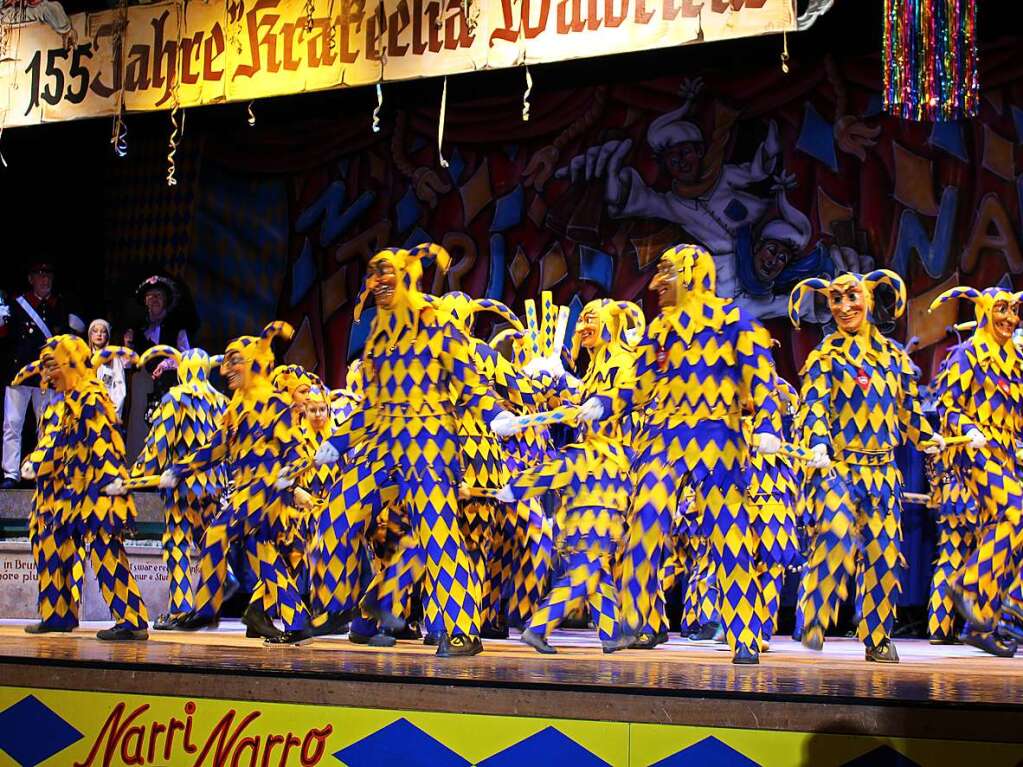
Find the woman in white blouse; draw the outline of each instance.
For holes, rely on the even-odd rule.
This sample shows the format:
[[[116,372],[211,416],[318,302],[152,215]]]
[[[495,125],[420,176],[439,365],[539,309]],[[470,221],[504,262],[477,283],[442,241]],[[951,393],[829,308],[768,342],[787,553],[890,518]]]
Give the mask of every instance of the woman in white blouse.
[[[115,406],[119,418],[121,417],[123,404],[126,397],[127,389],[123,362],[115,357],[111,362],[100,366],[97,370],[97,376],[104,384]],[[91,350],[95,352],[107,346],[110,339],[110,325],[105,319],[95,319],[90,324],[88,330],[88,340]]]

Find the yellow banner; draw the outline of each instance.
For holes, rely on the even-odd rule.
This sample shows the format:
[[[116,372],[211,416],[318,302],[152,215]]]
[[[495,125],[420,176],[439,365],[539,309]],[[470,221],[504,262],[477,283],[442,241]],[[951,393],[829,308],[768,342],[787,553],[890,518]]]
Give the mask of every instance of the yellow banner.
[[[850,764],[912,764],[929,767],[977,762],[982,753],[984,767],[1010,767],[1018,764],[1018,744],[914,739],[760,730],[389,710],[365,708],[228,701],[197,697],[174,697],[0,687],[0,767],[129,767],[281,767],[413,765],[455,767],[554,764],[578,767],[673,767],[677,765],[727,764],[748,767],[839,767]]]
[[[603,55],[778,32],[795,29],[795,0],[381,0],[238,0],[132,5],[126,10],[66,16],[58,0],[33,0],[5,5],[0,15],[0,126],[7,127],[114,114],[122,105],[129,112],[242,100],[325,89]]]

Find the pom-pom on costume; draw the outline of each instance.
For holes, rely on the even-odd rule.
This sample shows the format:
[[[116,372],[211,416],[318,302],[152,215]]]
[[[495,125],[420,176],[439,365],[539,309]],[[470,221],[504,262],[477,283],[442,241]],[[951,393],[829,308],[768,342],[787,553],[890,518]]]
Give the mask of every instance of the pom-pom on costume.
[[[181,352],[172,346],[158,345],[146,350],[139,360],[142,367],[157,359],[172,359],[176,364],[178,382],[165,394],[154,412],[153,422],[140,455],[132,469],[132,476],[138,477],[159,474],[212,440],[228,400],[209,383],[210,358],[202,349]],[[221,466],[214,466],[208,471],[194,473],[174,488],[161,489],[160,494],[165,506],[165,524],[162,538],[163,556],[169,578],[169,610],[154,621],[154,629],[173,629],[173,621],[191,612],[195,607],[189,573],[189,546],[200,547],[203,530],[216,511],[218,495],[224,483]]]
[[[634,465],[636,494],[628,521],[627,541],[622,560],[622,618],[627,630],[638,636],[637,647],[652,647],[666,636],[659,579],[664,546],[684,475],[694,488],[696,505],[709,532],[712,562],[716,564],[721,596],[720,612],[735,663],[758,662],[759,613],[757,607],[759,590],[754,570],[748,515],[743,503],[746,484],[746,446],[740,426],[743,409],[754,412],[754,434],[779,435],[780,419],[772,390],[774,377],[766,331],[735,304],[716,295],[714,262],[710,253],[697,245],[679,245],[664,252],[651,286],[661,294],[662,313],[652,321],[638,347],[636,406],[651,406],[636,446],[638,456]]]
[[[882,336],[870,318],[876,286],[886,284],[896,292],[895,317],[900,316],[905,306],[905,286],[898,274],[880,269],[865,275],[846,273],[831,281],[815,278],[799,282],[790,296],[789,315],[797,328],[802,299],[814,290],[826,294],[838,327],[809,356],[802,371],[803,437],[811,449],[824,446],[834,463],[833,475],[815,475],[821,498],[834,498],[836,494],[849,500],[829,504],[820,524],[805,578],[803,645],[816,649],[822,648],[824,632],[845,595],[858,550],[862,555],[864,567],[858,635],[866,647],[866,659],[879,662],[898,662],[898,656],[890,640],[900,586],[897,574],[901,556],[901,476],[893,452],[907,438],[918,445],[932,438],[934,432],[921,411],[915,373],[909,356],[894,342]],[[830,494],[824,484],[841,482]]]
[[[32,469],[37,477],[50,476],[55,500],[52,515],[38,520],[39,574],[41,588],[46,588],[40,604],[43,620],[37,628],[61,627],[64,631],[76,622],[81,579],[75,568],[82,548],[87,546],[102,596],[115,620],[115,627],[98,632],[97,637],[108,640],[146,639],[148,615],[123,546],[123,532],[134,522],[135,508],[131,497],[106,495],[103,491],[110,484],[127,479],[125,449],[113,403],[95,373],[96,366],[115,356],[136,363],[134,351],[108,346],[93,357],[84,340],[67,334],[49,339],[43,348],[40,357],[46,383],[64,395],[58,424],[45,444],[32,455]]]
[[[481,652],[479,598],[458,524],[456,495],[461,474],[456,409],[476,410],[488,424],[503,411],[474,366],[470,344],[462,331],[419,291],[424,258],[433,256],[444,267],[450,259],[442,247],[431,245],[408,250],[392,249],[379,252],[370,261],[366,286],[357,307],[357,314],[371,292],[378,306],[362,358],[363,402],[329,442],[335,456],[345,455],[355,445],[359,453],[335,487],[327,512],[318,527],[321,541],[321,562],[327,574],[319,584],[317,599],[333,614],[352,613],[359,596],[359,565],[367,524],[383,507],[380,488],[395,485],[426,555],[425,612],[442,620],[445,632],[437,648],[440,656],[473,654]]]
[[[268,625],[267,615],[279,615],[285,627],[285,634],[267,637],[269,643],[296,643],[306,640],[307,610],[277,546],[284,531],[286,506],[292,491],[278,488],[277,479],[300,458],[300,442],[290,403],[272,387],[269,377],[275,362],[271,344],[275,337],[291,338],[293,331],[285,322],[274,322],[267,325],[260,336],[242,336],[227,346],[222,369],[234,393],[210,442],[172,465],[170,472],[174,479],[183,480],[221,465],[231,484],[227,499],[209,525],[203,538],[200,566],[201,584],[197,592],[195,610],[176,624],[179,629],[195,629],[215,623],[224,597],[228,552],[232,541],[240,538],[244,543],[248,561],[260,578],[244,619],[249,627]]]
[[[646,327],[641,310],[633,304],[605,299],[588,303],[581,312],[575,347],[582,343],[591,351],[590,364],[574,397],[579,404],[599,403],[600,415],[590,423],[583,423],[580,441],[563,449],[558,457],[517,475],[508,487],[516,501],[537,496],[550,490],[563,489],[565,508],[565,535],[566,567],[527,624],[521,639],[542,653],[555,653],[546,638],[564,619],[569,608],[579,600],[587,601],[605,653],[621,649],[621,632],[613,564],[633,488],[630,470],[632,454],[625,446],[621,423],[624,414],[632,408],[635,380],[635,352],[625,335],[630,326]]]
[[[966,641],[996,654],[1009,654],[1016,646],[992,636],[1002,608],[1002,601],[1023,555],[1023,481],[1016,456],[1016,445],[1023,431],[1023,362],[1010,337],[1018,321],[1019,295],[995,287],[982,291],[960,286],[945,292],[932,303],[932,308],[954,297],[974,301],[977,327],[972,337],[952,352],[938,380],[938,411],[947,433],[979,436],[982,443],[951,448],[950,459],[967,491],[977,501],[979,522],[976,547],[965,566],[962,579],[952,588],[958,607],[970,623]]]

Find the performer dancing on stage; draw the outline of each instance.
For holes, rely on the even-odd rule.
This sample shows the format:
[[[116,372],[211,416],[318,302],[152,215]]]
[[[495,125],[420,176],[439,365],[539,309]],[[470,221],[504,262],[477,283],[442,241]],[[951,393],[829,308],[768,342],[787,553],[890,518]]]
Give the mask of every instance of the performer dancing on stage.
[[[646,325],[640,309],[635,304],[604,299],[587,303],[580,316],[576,339],[590,354],[590,364],[574,398],[580,403],[576,417],[584,429],[580,441],[565,448],[559,457],[517,475],[498,497],[510,503],[538,496],[549,490],[565,488],[566,522],[565,544],[568,560],[564,573],[556,582],[522,632],[521,640],[544,655],[557,652],[546,639],[561,622],[572,603],[587,600],[605,653],[614,652],[622,647],[618,603],[612,567],[633,488],[630,474],[631,452],[625,448],[621,420],[632,407],[635,381],[635,350],[625,337],[631,323],[641,329]]]
[[[754,411],[754,432],[762,452],[774,452],[780,447],[778,406],[772,392],[774,376],[766,331],[733,302],[716,296],[714,260],[704,248],[682,244],[664,252],[650,286],[659,296],[661,313],[647,329],[638,349],[637,407],[651,406],[637,445],[638,458],[633,468],[636,486],[622,563],[622,619],[637,648],[651,648],[666,638],[659,579],[664,546],[684,479],[694,488],[696,504],[710,537],[711,560],[715,565],[721,596],[720,613],[735,664],[756,664],[759,656],[759,590],[754,569],[748,513],[743,503],[747,472],[740,416],[745,405]]]
[[[85,342],[76,336],[62,335],[47,340],[40,357],[46,384],[62,394],[64,399],[59,423],[51,439],[26,462],[21,475],[31,479],[42,473],[50,474],[55,495],[54,512],[48,519],[38,519],[38,550],[48,555],[40,558],[39,584],[51,583],[54,597],[41,604],[43,621],[27,628],[29,634],[71,630],[77,622],[81,579],[74,573],[81,548],[88,546],[101,593],[115,619],[114,627],[97,632],[98,639],[119,641],[148,639],[147,612],[124,550],[122,533],[134,522],[135,508],[133,500],[120,494],[127,475],[125,451],[114,404],[94,372],[97,366],[116,357],[134,363],[138,358],[131,350],[108,346],[93,356]],[[69,606],[63,614],[57,604]]]
[[[436,653],[442,657],[481,653],[479,598],[457,520],[457,491],[460,480],[456,408],[475,409],[497,434],[512,416],[501,408],[472,364],[472,354],[463,332],[421,293],[422,259],[433,255],[443,268],[450,258],[441,246],[431,245],[408,250],[383,250],[371,259],[359,310],[371,293],[378,307],[362,359],[364,398],[359,408],[318,452],[317,463],[334,462],[358,444],[358,456],[335,487],[327,512],[319,526],[322,559],[327,575],[317,597],[330,613],[345,614],[354,610],[358,599],[360,550],[363,545],[367,523],[382,507],[380,488],[395,484],[426,555],[425,613],[440,616],[445,628]]]
[[[299,434],[289,403],[272,387],[269,377],[274,361],[271,343],[275,337],[292,338],[292,328],[284,322],[271,322],[259,336],[243,336],[229,343],[223,359],[227,382],[233,393],[219,428],[209,443],[174,463],[161,477],[161,487],[170,488],[191,476],[222,463],[231,485],[227,500],[203,535],[200,563],[201,582],[194,610],[176,623],[178,629],[193,630],[216,624],[224,597],[228,552],[232,541],[241,539],[249,562],[260,578],[243,620],[252,631],[265,636],[268,644],[298,644],[308,639],[306,607],[277,546],[284,531],[285,504],[291,494],[278,486],[280,477],[298,458]],[[286,629],[282,634],[272,623],[270,615],[279,615]]]
[[[938,381],[938,411],[947,432],[971,438],[967,445],[952,448],[951,459],[964,486],[977,503],[979,519],[978,542],[963,571],[962,579],[951,587],[957,607],[969,623],[963,641],[997,656],[1011,657],[1016,651],[1016,642],[996,632],[1005,597],[1023,555],[1023,482],[1016,454],[1018,440],[1023,436],[1023,362],[1011,338],[1019,320],[1019,295],[996,287],[980,291],[967,287],[957,287],[943,293],[932,304],[931,309],[955,297],[974,301],[977,327],[972,337],[952,352]]]
[[[202,349],[194,349],[184,352],[168,345],[158,345],[145,350],[139,361],[143,368],[156,359],[171,359],[176,363],[178,383],[165,394],[155,411],[153,422],[142,451],[132,469],[132,476],[158,475],[211,440],[227,404],[227,399],[209,383],[210,358]],[[194,610],[193,592],[189,574],[189,546],[199,548],[205,527],[215,514],[218,496],[224,484],[221,467],[215,465],[211,471],[194,473],[181,485],[159,491],[165,506],[165,524],[162,540],[163,556],[169,578],[169,611],[157,617],[153,624],[154,630],[174,629],[177,620]]]
[[[934,433],[922,411],[918,397],[916,375],[908,355],[897,344],[881,335],[871,319],[877,285],[886,284],[896,292],[895,317],[900,316],[905,306],[905,285],[897,274],[887,270],[877,270],[866,275],[846,273],[831,281],[815,278],[799,282],[790,296],[789,315],[797,329],[803,297],[816,290],[826,296],[838,330],[826,337],[809,356],[802,372],[803,432],[814,455],[810,468],[826,469],[833,459],[836,477],[813,476],[824,494],[826,482],[842,482],[849,503],[829,506],[828,518],[818,520],[819,528],[805,578],[803,644],[813,650],[823,649],[824,633],[847,592],[846,581],[853,571],[857,547],[863,555],[862,613],[858,629],[868,662],[897,663],[899,658],[891,638],[899,581],[902,478],[893,454],[905,437],[932,453],[944,447],[944,440]]]

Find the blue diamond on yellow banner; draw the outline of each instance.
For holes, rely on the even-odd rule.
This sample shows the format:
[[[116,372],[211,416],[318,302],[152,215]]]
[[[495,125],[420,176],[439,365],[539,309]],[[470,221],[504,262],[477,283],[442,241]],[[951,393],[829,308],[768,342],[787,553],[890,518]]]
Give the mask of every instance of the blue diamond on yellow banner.
[[[845,763],[840,767],[922,767],[919,763],[905,756],[890,746],[883,745]]]
[[[404,718],[400,718],[353,744],[335,753],[334,757],[348,767],[377,767],[381,765],[400,765],[404,767],[469,767],[470,763],[458,754]]]
[[[82,734],[34,696],[29,695],[0,713],[0,748],[21,767],[34,767],[83,738]]]
[[[709,736],[678,752],[655,763],[650,767],[685,767],[689,765],[700,765],[700,767],[761,767],[757,763],[715,737]]]
[[[519,767],[523,765],[570,765],[574,767],[609,767],[606,762],[555,728],[550,726],[480,762],[478,767]]]

